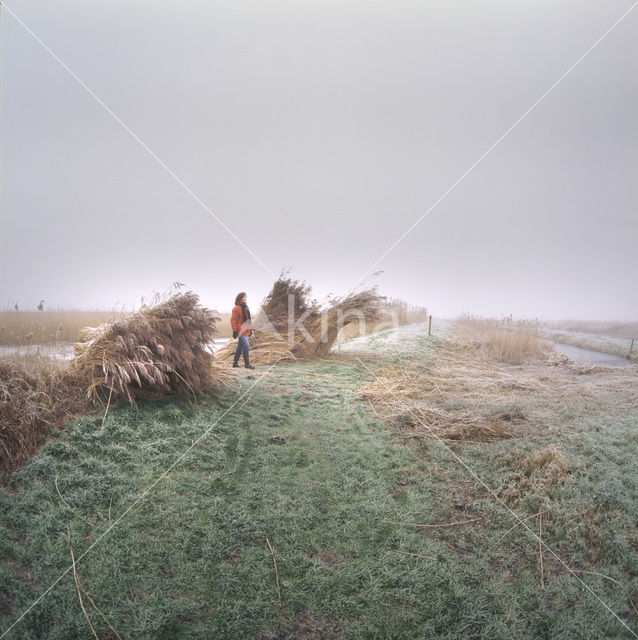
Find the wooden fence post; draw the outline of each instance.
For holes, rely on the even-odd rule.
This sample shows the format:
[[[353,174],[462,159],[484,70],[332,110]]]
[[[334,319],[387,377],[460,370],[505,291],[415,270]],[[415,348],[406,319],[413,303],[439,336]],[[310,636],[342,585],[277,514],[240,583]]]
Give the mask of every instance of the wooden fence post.
[[[431,334],[432,324],[432,315],[429,316],[429,321],[428,336],[432,335]]]

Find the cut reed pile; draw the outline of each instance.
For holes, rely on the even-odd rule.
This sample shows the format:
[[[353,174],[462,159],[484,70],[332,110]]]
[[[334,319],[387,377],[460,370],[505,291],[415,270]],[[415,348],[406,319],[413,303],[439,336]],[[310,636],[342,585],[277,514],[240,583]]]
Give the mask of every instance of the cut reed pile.
[[[112,395],[135,405],[137,400],[156,398],[169,393],[192,395],[223,382],[227,373],[215,360],[207,346],[218,332],[216,327],[219,317],[215,312],[201,306],[195,292],[175,293],[162,301],[156,296],[151,305],[143,305],[137,313],[125,315],[113,323],[85,329],[81,332],[80,341],[75,346],[76,355],[71,365],[86,382],[86,394],[89,399],[106,401]]]
[[[494,403],[499,399],[496,385],[494,394],[486,392],[490,380],[473,371],[470,378],[467,364],[457,372],[447,363],[439,361],[436,371],[428,372],[402,368],[394,364],[384,365],[375,371],[376,379],[360,388],[360,395],[371,404],[377,414],[383,415],[407,438],[437,438],[450,441],[481,442],[513,437],[517,424],[527,419],[519,405]]]
[[[73,417],[90,412],[96,404],[109,405],[123,399],[134,405],[138,400],[157,398],[170,393],[192,395],[229,380],[228,368],[216,361],[207,347],[217,333],[216,324],[219,319],[216,313],[199,305],[197,295],[187,291],[161,299],[157,295],[149,305],[143,304],[138,312],[122,316],[114,322],[81,330],[81,341],[75,344],[75,358],[69,363],[38,356],[0,360],[0,470],[5,474],[17,468],[35,453],[54,427],[61,427]]]
[[[256,364],[270,364],[280,360],[302,359],[306,360],[325,356],[331,349],[340,330],[344,327],[355,323],[361,325],[379,320],[384,297],[377,294],[376,287],[341,297],[331,297],[323,306],[310,298],[312,288],[304,282],[288,278],[286,274],[282,273],[262,303],[260,310],[253,322],[253,334],[249,339],[251,350],[251,361]],[[237,342],[231,341],[215,353],[216,360],[232,360]]]

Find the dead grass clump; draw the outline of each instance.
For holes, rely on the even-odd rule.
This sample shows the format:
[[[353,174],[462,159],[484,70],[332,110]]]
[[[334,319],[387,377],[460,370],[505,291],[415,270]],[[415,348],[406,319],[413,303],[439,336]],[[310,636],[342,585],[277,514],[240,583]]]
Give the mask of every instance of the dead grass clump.
[[[138,400],[155,398],[169,393],[196,394],[224,380],[225,369],[215,363],[214,356],[206,348],[217,333],[216,324],[219,319],[215,312],[200,306],[195,292],[175,293],[162,301],[157,295],[150,305],[143,304],[138,312],[126,315],[113,323],[83,330],[79,342],[75,345],[76,353],[72,365],[86,380],[88,398],[106,400],[112,393],[117,398],[122,398],[134,405]]]
[[[393,423],[404,431],[405,436],[418,438],[429,437],[450,441],[475,442],[485,442],[513,437],[511,430],[502,422],[491,422],[469,414],[457,415],[438,409],[415,408],[408,411],[403,411],[393,416]]]
[[[499,492],[499,496],[513,506],[521,506],[526,500],[531,498],[535,499],[536,506],[546,505],[553,489],[565,482],[569,472],[569,465],[562,452],[555,445],[550,445],[545,448],[527,453],[519,462],[518,469],[510,480]]]
[[[572,367],[575,365],[574,361],[564,354],[557,352],[550,357],[547,362],[547,366],[556,367]]]
[[[564,479],[568,471],[569,466],[562,452],[555,445],[550,445],[542,449],[528,453],[523,459],[522,466],[527,473],[531,474],[542,469],[545,475],[553,482],[558,479]]]
[[[511,405],[500,406],[489,412],[487,416],[490,420],[501,422],[513,422],[525,420],[526,417],[521,407],[516,404],[509,404]]]
[[[362,291],[338,298],[332,297],[322,306],[310,298],[311,287],[304,282],[293,280],[282,273],[263,303],[253,322],[253,334],[249,339],[251,351],[251,361],[256,364],[270,364],[279,360],[310,359],[325,356],[331,349],[341,328],[350,325],[364,325],[378,320],[384,297],[379,295],[374,288]],[[237,342],[231,341],[215,353],[216,360],[232,360]]]
[[[20,466],[34,454],[54,428],[60,427],[74,417],[85,412],[87,408],[83,396],[83,383],[66,364],[48,358],[32,355],[26,358],[0,359],[0,471],[4,474],[8,474]]]
[[[513,320],[511,316],[500,320],[463,315],[456,321],[456,343],[472,346],[483,358],[514,364],[521,364],[526,361],[537,359],[545,357],[550,347],[548,342],[541,339],[539,331],[539,322],[535,320]]]

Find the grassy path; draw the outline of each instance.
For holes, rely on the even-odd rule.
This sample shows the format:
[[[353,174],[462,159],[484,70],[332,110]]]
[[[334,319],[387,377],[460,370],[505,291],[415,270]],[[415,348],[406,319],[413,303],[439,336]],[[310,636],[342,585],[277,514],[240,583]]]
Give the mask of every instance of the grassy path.
[[[427,364],[438,341],[420,337],[411,353],[390,352],[361,364],[349,353],[337,353],[324,361],[281,365],[250,380],[243,370],[241,390],[209,394],[195,407],[177,400],[145,404],[136,412],[126,407],[113,410],[101,430],[102,415],[78,420],[59,441],[48,443],[34,460],[15,475],[13,485],[0,492],[0,630],[5,631],[71,564],[70,541],[77,564],[77,584],[71,570],[7,634],[6,638],[93,638],[77,593],[99,638],[117,638],[104,619],[124,638],[626,638],[635,637],[595,601],[574,578],[548,559],[546,584],[540,589],[537,548],[519,530],[495,545],[514,523],[437,443],[406,444],[353,392],[385,358],[407,367]],[[591,559],[587,566],[627,582],[633,574],[632,592],[637,594],[635,543],[624,531],[614,555]],[[463,456],[492,482],[505,472],[501,458],[513,442],[465,447]],[[626,594],[614,584],[591,575],[582,577],[637,632]],[[620,474],[618,496],[629,520],[635,517],[636,479]],[[587,555],[556,529],[552,542],[576,562]],[[587,475],[564,496],[566,502],[585,490],[596,491],[595,479]],[[617,448],[628,458],[618,463],[625,470],[635,463],[636,439]],[[385,523],[445,523],[481,519],[449,528],[431,529]],[[170,472],[162,475],[205,431],[210,430]],[[143,489],[155,483],[147,497],[129,509]],[[280,602],[269,539],[276,559],[281,598]]]

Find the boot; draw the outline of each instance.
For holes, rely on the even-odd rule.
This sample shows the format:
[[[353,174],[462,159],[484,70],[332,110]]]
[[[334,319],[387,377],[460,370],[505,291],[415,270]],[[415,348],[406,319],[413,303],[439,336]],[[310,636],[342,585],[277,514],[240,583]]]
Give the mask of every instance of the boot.
[[[233,368],[237,368],[239,366],[238,363],[238,362],[241,352],[237,349],[234,355]]]
[[[243,351],[243,356],[245,367],[245,368],[250,369],[254,369],[255,367],[254,366],[250,364],[249,358],[249,354],[248,350]]]

